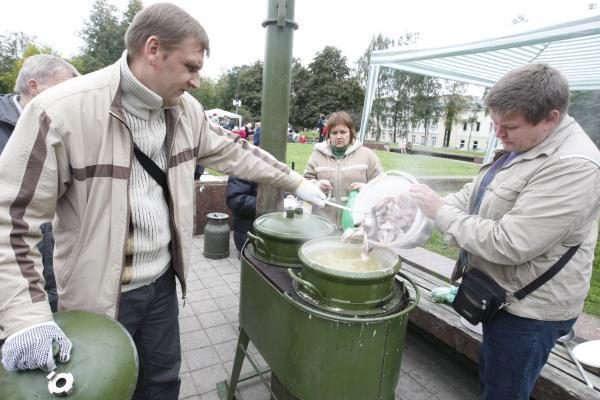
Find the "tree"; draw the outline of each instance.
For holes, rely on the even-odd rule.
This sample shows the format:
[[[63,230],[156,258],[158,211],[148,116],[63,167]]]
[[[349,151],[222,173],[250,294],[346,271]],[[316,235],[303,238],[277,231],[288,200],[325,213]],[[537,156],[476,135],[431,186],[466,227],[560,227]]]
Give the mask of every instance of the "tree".
[[[208,109],[217,108],[218,102],[217,92],[216,85],[215,81],[209,78],[200,79],[200,83],[198,88],[189,92],[195,98],[203,105],[204,109]]]
[[[21,32],[15,32],[0,35],[0,93],[8,93],[13,92],[17,76],[23,64],[25,58],[37,54],[55,54],[52,48],[36,43],[36,39]]]
[[[115,5],[110,4],[105,0],[96,0],[93,4],[89,19],[84,23],[84,27],[81,33],[84,43],[81,56],[72,61],[78,67],[82,73],[87,73],[100,69],[113,63],[119,59],[125,48],[124,39],[125,33],[135,14],[143,8],[143,3],[139,0],[130,0],[127,9],[120,19],[117,15],[118,10]]]
[[[414,95],[411,82],[412,76],[404,72],[397,70],[393,70],[392,87],[393,94],[391,97],[391,109],[393,129],[392,143],[396,143],[398,139],[398,134],[399,132],[401,137],[406,137],[410,126],[409,122],[411,118],[412,110],[412,102],[411,100]]]
[[[468,103],[467,99],[463,94],[465,91],[465,84],[454,81],[446,81],[446,89],[449,93],[443,97],[442,103],[445,105],[444,134],[443,146],[448,147],[453,125],[458,121],[461,114],[466,108]]]
[[[232,100],[237,99],[237,84],[239,67],[233,67],[232,69],[228,70],[220,76],[216,84],[216,92],[218,101],[217,106],[219,108],[230,111],[235,111],[232,104]]]
[[[382,133],[382,125],[384,125],[385,115],[388,107],[390,79],[393,75],[393,72],[386,68],[382,68],[379,73],[371,110],[371,114],[369,118],[375,126],[375,140],[380,140]],[[371,54],[373,51],[387,49],[395,46],[395,40],[384,36],[380,33],[372,38],[371,42],[363,55],[357,62],[357,70],[356,75],[362,85],[366,90]]]
[[[428,76],[419,76],[415,81],[416,92],[413,101],[414,99],[413,127],[414,127],[420,124],[424,127],[424,140],[425,144],[429,143],[429,129],[439,118],[441,114],[441,110],[439,106],[439,97],[441,85],[438,79]]]
[[[471,149],[471,143],[472,133],[474,128],[479,122],[479,114],[481,110],[482,112],[483,106],[479,102],[475,102],[474,99],[471,99],[472,106],[471,111],[469,115],[465,121],[469,127],[469,132],[466,149],[469,150]]]
[[[379,74],[373,102],[371,114],[369,117],[371,126],[375,126],[375,140],[381,140],[383,129],[387,128],[390,120],[393,127],[392,141],[396,143],[398,132],[403,136],[407,135],[413,114],[414,105],[412,99],[416,92],[416,85],[415,75],[398,70],[392,70],[388,68],[381,68]],[[387,49],[391,47],[405,46],[415,44],[419,38],[419,32],[408,32],[395,40],[386,37],[381,34],[373,37],[369,46],[357,63],[355,74],[365,88],[368,78],[368,70],[372,51]]]
[[[569,114],[574,117],[590,137],[594,141],[596,145],[600,147],[600,114],[598,110],[600,103],[600,90],[595,90],[593,91],[575,91],[571,92],[571,104],[569,110]]]
[[[263,64],[261,61],[257,61],[253,64],[240,67],[238,78],[238,97],[242,102],[242,110],[245,112],[244,119],[256,120],[260,120],[262,100],[262,86]]]
[[[316,123],[316,117],[313,121],[305,121],[302,119],[304,115],[303,113],[310,102],[310,98],[307,85],[310,75],[309,71],[301,64],[300,59],[294,58],[292,61],[291,86],[290,101],[290,122],[293,126],[297,127],[301,126],[311,128],[315,127]]]
[[[297,65],[292,69],[293,111],[293,123],[298,127],[306,127],[313,128],[320,114],[328,114],[335,111],[342,110],[347,111],[356,118],[360,116],[360,112],[364,96],[362,89],[357,79],[350,76],[350,70],[348,66],[346,57],[342,56],[341,51],[335,47],[327,46],[322,51],[318,52],[306,70]]]
[[[120,25],[123,35],[122,37],[124,38],[126,32],[133,19],[137,13],[143,9],[143,2],[140,0],[129,0],[127,9],[123,15]]]
[[[16,76],[15,69],[15,65],[23,56],[24,51],[28,44],[33,40],[23,32],[10,32],[5,34],[0,34],[0,93],[9,93],[13,91]]]

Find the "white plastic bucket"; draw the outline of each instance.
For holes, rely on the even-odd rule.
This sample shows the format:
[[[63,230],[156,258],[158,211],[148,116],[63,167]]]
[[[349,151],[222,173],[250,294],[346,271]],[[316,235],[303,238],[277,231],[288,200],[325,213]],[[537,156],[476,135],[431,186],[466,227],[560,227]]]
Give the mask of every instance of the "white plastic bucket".
[[[364,221],[366,215],[370,214],[372,209],[382,198],[389,197],[396,197],[408,193],[410,186],[418,182],[414,177],[409,174],[399,171],[389,171],[366,184],[360,191],[354,204],[353,211],[353,218],[355,225],[360,224]],[[397,239],[393,242],[385,243],[369,240],[369,242],[375,246],[384,247],[392,247],[408,249],[423,245],[431,235],[434,224],[432,220],[428,218],[417,208],[415,219],[411,227],[403,235],[396,235]]]

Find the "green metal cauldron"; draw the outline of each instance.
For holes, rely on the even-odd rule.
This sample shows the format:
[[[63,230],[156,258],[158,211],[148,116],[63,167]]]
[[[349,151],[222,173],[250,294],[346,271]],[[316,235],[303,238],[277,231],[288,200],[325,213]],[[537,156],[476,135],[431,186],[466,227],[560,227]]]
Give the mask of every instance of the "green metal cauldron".
[[[344,316],[312,305],[295,296],[287,272],[271,264],[263,263],[254,256],[251,246],[246,245],[241,256],[240,309],[240,336],[229,389],[230,399],[235,388],[244,356],[243,351],[251,340],[287,393],[279,398],[295,398],[303,400],[393,400],[398,380],[409,312],[418,303],[418,289],[407,277],[401,282],[394,279],[403,292],[403,303],[392,310],[380,310],[380,314],[364,316]],[[415,298],[410,299],[404,285],[405,280],[413,287]]]
[[[298,257],[298,250],[305,242],[311,239],[331,235],[336,231],[336,226],[321,216],[304,214],[302,208],[274,213],[266,214],[256,219],[253,225],[255,234],[248,232],[248,240],[253,244],[255,256],[261,261],[286,267],[296,267],[300,265],[300,261]]]
[[[312,240],[304,244],[299,251],[299,257],[302,262],[302,270],[300,274],[295,274],[291,268],[289,271],[291,278],[295,280],[295,288],[299,295],[310,302],[322,308],[347,314],[368,314],[381,312],[380,308],[384,307],[393,308],[400,301],[395,286],[394,276],[399,271],[401,263],[397,254],[389,248],[374,248],[367,257],[377,262],[379,269],[371,271],[363,272],[346,269],[333,269],[318,257],[331,250],[336,254],[360,254],[360,244],[352,243],[342,243],[339,237],[329,237],[324,239]]]
[[[56,377],[66,376],[61,374],[72,374],[73,388],[70,393],[60,397],[66,399],[91,400],[105,400],[109,399],[122,400],[130,399],[136,387],[138,364],[136,348],[128,332],[117,322],[103,315],[80,311],[70,311],[54,313],[54,319],[73,344],[70,361],[66,363],[57,362]],[[0,364],[0,400],[56,400],[58,397],[50,393],[49,386],[48,372],[37,370],[14,372],[7,372]],[[65,389],[64,382],[59,379],[56,386]]]

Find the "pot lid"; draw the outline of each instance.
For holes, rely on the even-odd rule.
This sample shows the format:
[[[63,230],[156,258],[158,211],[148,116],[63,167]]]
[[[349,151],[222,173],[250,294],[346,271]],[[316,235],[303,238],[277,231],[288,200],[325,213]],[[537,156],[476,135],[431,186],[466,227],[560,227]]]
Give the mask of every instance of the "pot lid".
[[[301,208],[293,210],[287,210],[283,212],[277,212],[263,215],[254,221],[255,232],[268,235],[292,239],[303,239],[319,237],[329,235],[334,233],[336,229],[335,225],[330,222],[326,219],[320,216],[303,213]]]
[[[593,340],[577,344],[573,349],[573,354],[581,363],[594,368],[600,368],[600,340]]]
[[[101,400],[110,399],[130,399],[135,389],[137,380],[138,362],[136,347],[131,337],[122,325],[106,316],[84,311],[68,311],[54,313],[54,320],[73,344],[70,360],[66,363],[57,362],[56,374],[48,378],[49,373],[39,370],[31,370],[16,372],[7,372],[0,363],[0,399],[28,400],[32,399],[45,400],[53,400],[59,398],[55,393],[64,394],[60,398],[69,399]],[[50,392],[51,379],[55,381],[54,393]]]

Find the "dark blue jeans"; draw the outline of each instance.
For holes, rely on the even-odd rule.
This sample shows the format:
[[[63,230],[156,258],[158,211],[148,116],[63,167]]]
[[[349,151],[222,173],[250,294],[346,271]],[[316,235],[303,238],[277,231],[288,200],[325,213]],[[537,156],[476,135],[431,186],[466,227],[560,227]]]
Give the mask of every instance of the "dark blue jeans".
[[[174,271],[170,269],[153,283],[121,294],[119,305],[118,321],[125,327],[133,338],[138,352],[139,368],[137,384],[133,400],[178,400],[180,385],[179,373],[181,362],[181,356],[178,317],[178,304]]]
[[[543,366],[546,362],[550,353],[558,338],[568,333],[577,319],[565,321],[543,321],[519,317],[511,314],[503,310],[499,312],[493,320],[483,324],[483,340],[479,355],[480,379],[483,400],[528,400]]]
[[[39,226],[42,233],[42,241],[37,245],[42,257],[43,273],[45,284],[44,288],[47,293],[49,302],[52,312],[56,312],[58,299],[55,278],[53,268],[53,260],[54,240],[52,228],[52,223],[46,223]]]

